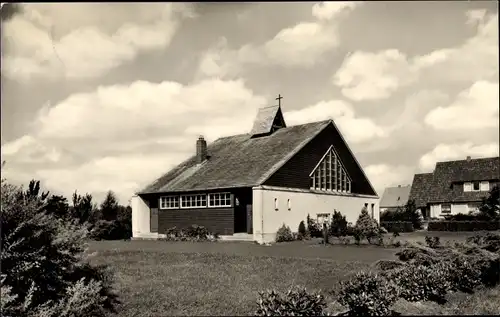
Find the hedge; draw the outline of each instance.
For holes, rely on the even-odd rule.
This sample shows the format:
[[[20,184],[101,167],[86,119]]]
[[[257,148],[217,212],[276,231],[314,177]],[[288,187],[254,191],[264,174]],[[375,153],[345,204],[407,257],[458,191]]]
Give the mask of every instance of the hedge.
[[[388,232],[413,232],[414,230],[412,222],[406,221],[381,221],[381,226],[385,228]]]
[[[500,222],[495,220],[489,221],[450,221],[445,220],[441,221],[432,221],[428,223],[428,231],[480,231],[485,230],[489,231],[500,230]]]

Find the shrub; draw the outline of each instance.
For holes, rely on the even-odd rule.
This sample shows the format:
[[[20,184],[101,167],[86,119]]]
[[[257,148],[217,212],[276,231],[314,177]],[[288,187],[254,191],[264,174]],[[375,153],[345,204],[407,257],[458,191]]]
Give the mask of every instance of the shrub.
[[[307,236],[307,232],[306,227],[304,221],[302,221],[299,223],[298,232],[298,236],[297,236],[299,240],[305,239]]]
[[[403,207],[399,207],[395,210],[388,210],[384,212],[380,215],[380,220],[384,225],[391,226],[395,226],[400,227],[401,231],[399,232],[412,232],[416,229],[422,229],[422,217],[417,209],[415,204],[413,200],[409,200]],[[392,228],[387,227],[390,233]]]
[[[284,242],[293,241],[294,239],[293,235],[290,228],[284,224],[278,229],[278,230],[276,234],[276,242]]]
[[[355,239],[358,244],[362,240],[366,238],[370,244],[374,242],[374,237],[378,243],[380,237],[380,233],[379,226],[375,219],[372,218],[368,213],[368,212],[365,206],[361,212],[356,222],[355,229]]]
[[[273,290],[264,292],[259,292],[258,308],[254,315],[258,316],[325,316],[326,314],[325,310],[327,305],[323,296],[318,293],[310,293],[305,288],[290,289],[286,294],[282,294]]]
[[[457,256],[455,259],[451,260],[451,272],[450,270],[452,290],[456,290],[461,291],[467,293],[472,293],[475,288],[481,284],[481,268],[477,266],[471,261],[464,256]]]
[[[216,241],[219,239],[219,235],[216,233],[212,233],[207,230],[204,226],[201,226],[194,224],[189,227],[182,229],[175,227],[168,228],[165,232],[165,237],[158,240],[169,241],[194,241],[192,242],[198,241],[202,242],[203,241]]]
[[[414,230],[413,225],[411,222],[407,221],[381,221],[381,225],[385,227],[386,228],[388,232],[393,232],[391,233],[398,232],[396,233],[405,232],[413,232]]]
[[[364,272],[359,272],[350,280],[341,282],[341,289],[338,295],[338,299],[339,303],[349,308],[349,315],[368,316],[385,316],[389,315],[391,311],[390,307],[398,299],[398,288],[394,283],[380,275]]]
[[[2,307],[2,316],[61,316],[65,317],[104,316],[109,312],[115,312],[118,304],[117,296],[112,292],[112,275],[105,266],[91,266],[84,255],[87,228],[59,219],[44,207],[48,193],[45,197],[23,193],[21,189],[11,185],[2,179],[1,190],[1,256],[2,272],[9,272],[1,277]]]
[[[379,229],[379,232],[382,234],[387,234],[388,232],[388,230],[384,227],[381,226]]]
[[[430,248],[437,248],[441,246],[440,237],[438,236],[430,237],[432,236],[426,236],[425,239],[426,245]]]
[[[481,230],[491,231],[500,230],[500,221],[481,221],[477,220],[471,221],[455,221],[442,220],[438,221],[433,221],[429,222],[428,227],[428,231],[483,231]]]
[[[450,280],[450,268],[448,263],[444,262],[440,262],[429,266],[411,264],[389,272],[388,277],[394,280],[400,286],[400,297],[408,301],[414,302],[417,301],[433,301],[442,304],[446,302],[445,296],[451,287]]]
[[[382,259],[377,261],[373,264],[373,267],[378,270],[385,271],[392,270],[398,268],[400,268],[406,265],[404,262],[395,260],[386,260]]]
[[[347,234],[347,227],[348,223],[345,216],[343,215],[339,212],[335,210],[332,216],[332,218],[329,230],[330,235],[337,237],[344,236]]]
[[[308,215],[307,218],[307,230],[311,238],[319,238],[323,237],[322,229],[318,223]]]

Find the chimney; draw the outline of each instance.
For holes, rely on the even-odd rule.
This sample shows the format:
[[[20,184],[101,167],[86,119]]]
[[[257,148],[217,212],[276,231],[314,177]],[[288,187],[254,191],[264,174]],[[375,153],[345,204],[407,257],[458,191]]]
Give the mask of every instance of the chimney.
[[[196,144],[196,160],[198,164],[202,163],[207,157],[207,144],[203,136],[200,136],[197,141]]]
[[[467,156],[466,159],[469,163],[471,160],[471,156]]]

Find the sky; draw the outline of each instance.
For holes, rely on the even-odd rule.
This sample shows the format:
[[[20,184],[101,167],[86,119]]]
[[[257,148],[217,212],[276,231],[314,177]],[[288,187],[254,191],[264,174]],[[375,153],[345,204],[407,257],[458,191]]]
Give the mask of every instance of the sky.
[[[97,200],[112,189],[124,204],[134,193],[194,153],[196,139],[202,134],[210,143],[219,137],[249,132],[258,108],[275,104],[277,95],[282,94],[282,109],[288,126],[333,118],[379,195],[388,186],[411,184],[414,173],[433,171],[436,161],[499,156],[499,94],[498,9],[496,1],[396,2],[213,3],[43,3],[22,5],[17,13],[2,20],[1,115],[1,156],[6,162],[1,176],[16,184],[26,184],[31,179],[37,179],[51,192],[69,196],[75,191],[92,193]]]

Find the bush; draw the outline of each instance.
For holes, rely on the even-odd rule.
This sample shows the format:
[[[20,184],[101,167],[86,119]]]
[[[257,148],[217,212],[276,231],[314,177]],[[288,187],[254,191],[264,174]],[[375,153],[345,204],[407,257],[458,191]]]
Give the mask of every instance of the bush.
[[[452,290],[457,291],[461,291],[467,293],[473,293],[473,291],[477,286],[481,285],[481,268],[475,265],[472,261],[468,259],[464,256],[458,256],[451,261],[451,272],[450,270]]]
[[[404,262],[395,260],[386,260],[382,259],[377,261],[373,264],[373,267],[378,270],[385,271],[392,270],[398,268],[400,268],[406,265]]]
[[[275,242],[285,242],[294,241],[294,238],[290,228],[284,224],[277,230]]]
[[[339,303],[349,308],[349,315],[358,316],[386,316],[390,314],[392,304],[398,299],[398,288],[394,283],[380,275],[372,273],[360,272],[355,275],[351,280],[341,282],[341,289],[338,295],[338,299]]]
[[[382,226],[388,230],[386,231],[393,233],[398,232],[396,233],[407,232],[413,232],[414,230],[413,225],[411,222],[405,221],[381,221],[381,226]]]
[[[500,230],[500,221],[477,221],[479,220],[471,221],[455,221],[441,220],[439,221],[433,221],[429,222],[428,227],[428,231],[480,231],[484,230],[487,231],[491,231]]]
[[[306,227],[304,221],[302,221],[299,223],[298,232],[297,238],[300,240],[306,239],[307,235],[307,232]]]
[[[448,263],[444,262],[440,262],[429,266],[411,264],[389,272],[387,276],[396,282],[400,288],[400,297],[410,302],[423,301],[433,301],[442,304],[446,302],[445,296],[451,287],[450,280],[450,267]]]
[[[437,248],[441,246],[440,237],[438,236],[430,237],[432,236],[426,236],[425,239],[426,245],[430,248]]]
[[[308,215],[307,218],[307,230],[309,234],[310,237],[315,238],[322,238],[323,236],[322,229],[318,223]]]
[[[87,229],[83,227],[56,217],[53,212],[45,208],[46,196],[28,194],[2,180],[1,189],[1,256],[2,272],[9,272],[1,277],[2,307],[2,316],[60,316],[67,317],[104,316],[110,312],[115,312],[118,304],[117,296],[112,292],[112,276],[106,266],[93,266],[88,263],[84,254]]]
[[[336,237],[345,236],[347,233],[347,227],[348,223],[345,216],[344,216],[339,212],[335,210],[332,216],[332,219],[329,230],[329,234]]]
[[[380,217],[381,224],[393,223],[397,226],[398,223],[406,223],[402,226],[402,230],[399,232],[412,232],[416,229],[418,230],[422,229],[422,218],[413,200],[409,200],[405,205],[406,206],[399,207],[395,210],[388,210],[382,213]],[[390,232],[392,231],[388,228],[387,228]]]
[[[258,316],[325,316],[326,314],[325,310],[327,305],[323,296],[318,293],[310,293],[304,288],[300,289],[290,289],[287,293],[282,294],[273,290],[264,292],[259,292],[258,308],[254,315]]]
[[[355,229],[355,234],[354,236],[357,244],[359,244],[362,240],[366,238],[370,244],[374,242],[378,243],[380,239],[381,235],[380,233],[379,226],[376,220],[371,217],[368,212],[365,206],[361,212],[356,222]]]
[[[204,226],[201,226],[194,224],[189,227],[181,229],[175,227],[168,228],[165,232],[165,237],[158,240],[169,241],[194,241],[192,242],[201,241],[216,241],[219,239],[219,235],[216,233],[212,233],[207,230]]]

